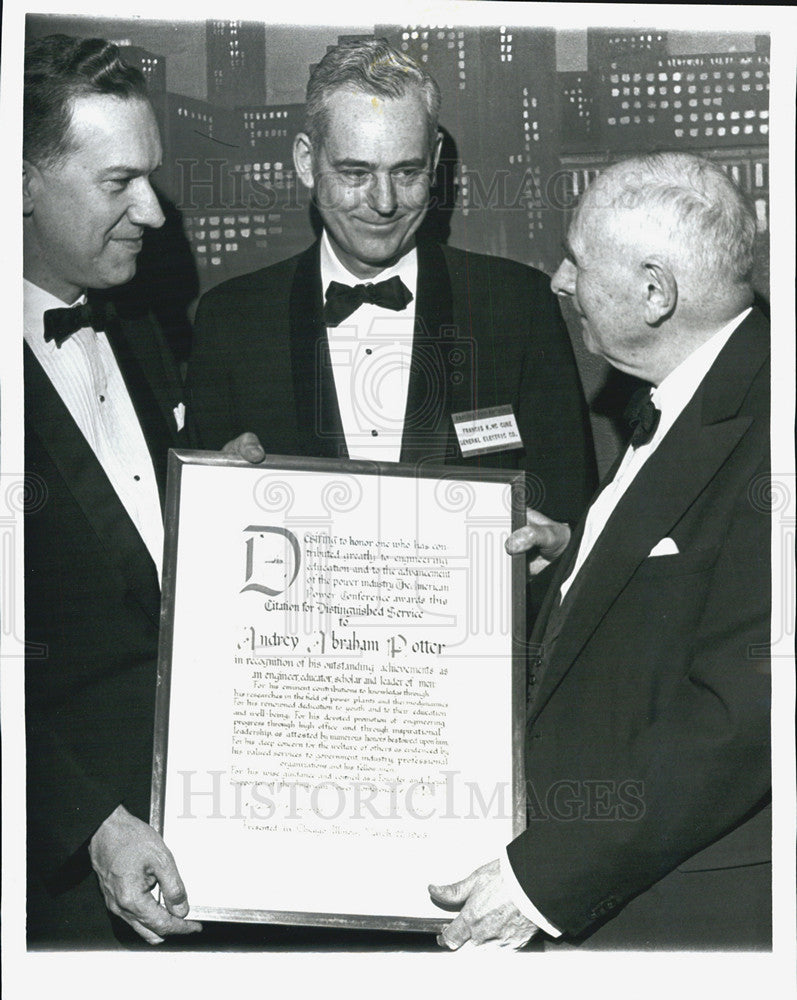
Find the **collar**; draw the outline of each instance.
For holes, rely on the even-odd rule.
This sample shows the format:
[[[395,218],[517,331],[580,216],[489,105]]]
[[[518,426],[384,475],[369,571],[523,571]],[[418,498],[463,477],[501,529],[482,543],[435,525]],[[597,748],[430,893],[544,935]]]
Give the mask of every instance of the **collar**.
[[[58,308],[68,308],[86,303],[86,295],[84,291],[73,303],[66,303],[51,293],[43,289],[26,279],[23,280],[24,324],[26,340],[34,337],[40,340],[47,350],[56,350],[55,342],[44,342],[44,330],[43,315],[46,310]]]
[[[327,231],[323,230],[320,248],[320,263],[322,290],[326,289],[332,280],[348,285],[362,284],[368,281],[383,281],[398,275],[412,293],[416,294],[418,267],[417,248],[414,247],[393,265],[386,268],[371,279],[365,279],[354,274],[342,264],[332,248]]]
[[[692,397],[734,331],[750,313],[751,306],[731,320],[682,361],[651,393],[652,402],[661,410],[662,416],[655,436],[658,440],[664,435]]]

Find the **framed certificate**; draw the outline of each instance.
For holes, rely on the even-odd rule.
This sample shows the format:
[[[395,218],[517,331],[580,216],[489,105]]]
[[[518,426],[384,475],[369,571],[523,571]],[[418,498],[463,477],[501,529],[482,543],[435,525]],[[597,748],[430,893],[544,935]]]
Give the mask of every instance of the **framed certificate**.
[[[172,851],[187,888],[193,918],[436,932],[452,918],[430,902],[426,886],[460,879],[498,854],[526,824],[520,760],[525,704],[525,562],[505,554],[504,538],[524,521],[523,473],[273,457],[256,466],[215,453],[182,451],[170,453],[151,821]]]

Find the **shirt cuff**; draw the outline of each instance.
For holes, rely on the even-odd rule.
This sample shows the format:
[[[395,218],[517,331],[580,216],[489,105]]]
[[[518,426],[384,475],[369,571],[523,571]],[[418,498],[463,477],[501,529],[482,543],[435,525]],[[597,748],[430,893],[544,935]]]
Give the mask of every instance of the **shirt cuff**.
[[[562,932],[549,922],[536,908],[531,902],[517,880],[506,852],[500,856],[500,869],[502,878],[509,897],[519,911],[539,928],[553,938],[562,937]]]

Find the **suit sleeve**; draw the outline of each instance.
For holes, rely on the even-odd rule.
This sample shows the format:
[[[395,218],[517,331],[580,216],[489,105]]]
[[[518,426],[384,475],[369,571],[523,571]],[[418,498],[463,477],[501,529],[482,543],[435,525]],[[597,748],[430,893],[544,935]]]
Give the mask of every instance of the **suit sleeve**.
[[[578,809],[557,821],[532,818],[526,831],[510,844],[507,852],[519,883],[541,912],[568,935],[578,935],[614,912],[686,860],[735,830],[766,802],[771,784],[769,746],[770,708],[769,664],[766,655],[770,634],[770,522],[768,513],[750,498],[750,483],[768,473],[768,461],[744,478],[737,496],[730,503],[728,527],[705,589],[692,591],[700,606],[693,631],[680,637],[681,648],[649,648],[636,654],[647,659],[661,658],[661,670],[668,668],[681,674],[663,708],[646,714],[644,707],[635,703],[630,737],[607,749],[583,745],[579,774],[561,777],[587,778],[605,789],[591,816]],[[649,587],[639,593],[666,630],[667,611]],[[586,781],[563,789],[562,806],[574,795],[583,807]],[[592,711],[628,713],[630,706],[607,704]],[[644,672],[649,665],[641,660],[637,669]]]
[[[69,734],[64,735],[50,716],[29,709],[27,723],[28,766],[27,771],[28,825],[28,851],[44,880],[56,892],[67,885],[73,873],[80,876],[89,870],[84,850],[91,837],[120,803],[132,813],[145,822],[149,816],[147,783],[123,773],[103,773],[96,760],[88,759],[83,746],[75,746],[75,738]],[[126,764],[120,769],[125,773],[130,765]]]

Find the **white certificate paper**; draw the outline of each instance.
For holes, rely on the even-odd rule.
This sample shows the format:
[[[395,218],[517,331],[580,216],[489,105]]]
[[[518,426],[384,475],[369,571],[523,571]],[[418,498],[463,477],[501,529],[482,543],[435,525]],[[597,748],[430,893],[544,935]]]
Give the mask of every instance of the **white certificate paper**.
[[[433,930],[451,919],[428,899],[427,883],[456,881],[499,854],[522,827],[523,806],[519,768],[522,711],[523,567],[504,553],[504,540],[522,516],[522,476],[511,472],[465,480],[464,469],[417,473],[406,466],[276,458],[256,467],[198,452],[171,454],[152,817],[175,857],[191,901],[191,915],[200,918]]]

